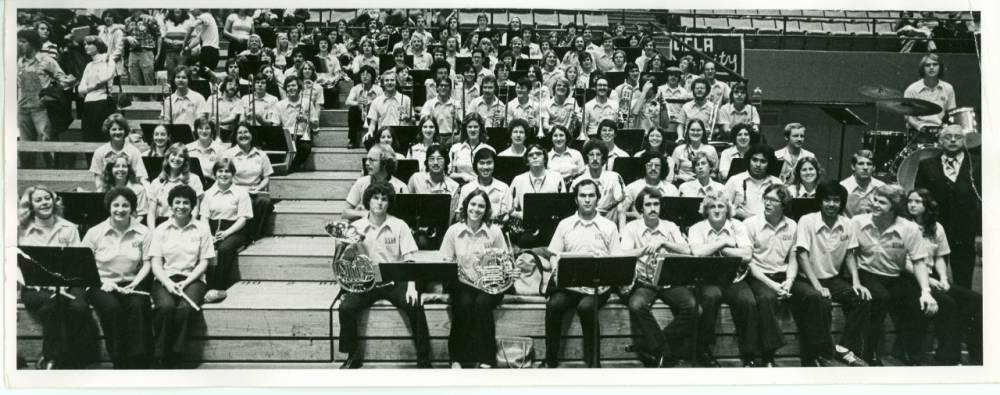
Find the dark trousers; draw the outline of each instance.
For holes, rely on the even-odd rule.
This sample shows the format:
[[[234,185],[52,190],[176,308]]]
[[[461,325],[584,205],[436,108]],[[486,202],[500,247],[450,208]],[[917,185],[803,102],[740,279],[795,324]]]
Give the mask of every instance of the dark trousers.
[[[503,294],[492,295],[463,283],[456,283],[451,293],[451,326],[448,343],[450,360],[466,365],[481,364],[496,365],[496,329],[494,315],[494,309],[503,301]]]
[[[827,288],[830,292],[832,300],[840,304],[844,313],[845,321],[843,332],[841,336],[840,345],[850,350],[859,356],[865,355],[866,350],[865,337],[869,330],[871,319],[870,303],[864,300],[855,292],[850,282],[839,276],[819,280],[822,286]],[[832,307],[824,316],[827,328],[832,326]],[[830,356],[827,352],[820,356]]]
[[[144,368],[148,358],[152,339],[150,324],[150,296],[135,294],[124,294],[116,292],[106,292],[95,287],[88,290],[88,298],[98,315],[104,335],[105,345],[116,369],[127,369]],[[119,284],[123,286],[128,284]]]
[[[294,157],[290,164],[290,168],[289,171],[296,171],[300,170],[310,155],[312,150],[312,142],[307,140],[300,140],[295,141],[296,152]]]
[[[971,362],[981,366],[983,359],[982,295],[978,293],[957,285],[952,285],[948,291],[932,290],[932,295],[939,304],[939,309],[933,318],[937,343],[937,348],[935,356],[935,363],[943,365],[956,365],[961,362],[961,347],[963,342],[966,344]],[[918,327],[921,332],[920,339],[924,338],[923,334],[926,329],[926,325]]]
[[[831,301],[825,298],[803,278],[796,278],[793,282],[788,300],[797,326],[801,357],[804,364],[813,360],[817,356],[828,356],[826,350],[832,349],[832,341],[829,322],[825,318],[831,309]],[[758,310],[761,354],[765,358],[773,358],[775,351],[786,344],[779,320],[781,302],[776,291],[757,278],[749,278],[750,286],[756,298]],[[786,280],[786,273],[777,273],[767,276],[772,280],[780,283]]]
[[[362,293],[344,293],[339,308],[340,332],[340,352],[351,353],[358,352],[358,317],[362,310],[367,309],[378,300],[387,300],[406,315],[413,335],[418,361],[430,361],[430,348],[429,331],[423,305],[414,306],[407,303],[405,296],[406,290],[406,283],[400,283],[390,286],[378,287],[368,292]]]
[[[210,266],[207,275],[207,283],[208,289],[215,290],[226,290],[235,283],[238,277],[238,251],[247,241],[246,233],[244,228],[219,242],[215,243],[216,253],[216,262],[214,266]],[[219,229],[228,229],[234,221],[219,220],[209,220],[210,228],[214,232]]]
[[[210,80],[214,71],[218,64],[219,58],[219,49],[215,47],[202,46],[198,60],[200,64],[199,72],[198,74],[204,79]]]
[[[741,357],[745,360],[753,358],[759,352],[758,341],[759,324],[757,302],[746,280],[722,286],[710,285],[699,287],[699,304],[701,312],[698,322],[698,339],[697,346],[700,352],[710,353],[710,349],[715,343],[719,309],[723,300],[730,306],[730,310],[735,326],[737,339]]]
[[[93,321],[89,304],[87,303],[86,292],[83,287],[71,287],[66,291],[77,299],[71,300],[62,296],[51,297],[54,292],[46,289],[38,290],[28,288],[22,289],[21,298],[27,311],[42,324],[42,357],[48,360],[55,360],[58,367],[73,368],[81,368],[96,360],[98,349],[96,325]]]
[[[672,358],[678,359],[691,354],[690,350],[675,349],[671,346],[680,346],[686,339],[689,344],[693,327],[696,323],[698,310],[696,300],[691,290],[686,287],[677,287],[661,288],[643,285],[638,285],[631,293],[628,300],[631,325],[636,336],[636,345],[640,352],[656,358],[662,355]],[[674,319],[662,330],[652,313],[652,306],[658,298],[671,308]]]
[[[549,296],[546,304],[545,319],[546,352],[545,359],[550,365],[556,364],[559,360],[562,335],[562,328],[563,318],[566,312],[575,307],[582,329],[584,360],[588,365],[592,364],[597,339],[594,334],[596,319],[594,315],[594,303],[599,309],[608,299],[611,293],[605,293],[597,296],[584,294],[566,289],[555,289]],[[598,330],[597,337],[600,337],[598,325]]]
[[[367,114],[362,114],[359,106],[352,106],[348,108],[349,146],[354,147],[359,147],[361,142],[361,137],[368,131],[364,129],[364,118]]]
[[[951,253],[949,256],[949,262],[952,272],[952,280],[954,284],[968,290],[973,290],[973,280],[976,262],[975,240],[974,237],[966,240],[949,240],[951,248]]]
[[[252,200],[253,219],[248,220],[243,232],[247,238],[247,243],[263,236],[265,226],[269,217],[274,209],[269,193],[258,193],[253,195]]]
[[[176,358],[186,350],[188,335],[189,325],[193,316],[198,313],[181,297],[170,292],[160,282],[155,282],[152,289],[152,297],[154,302],[153,315],[154,357],[169,364],[176,362]],[[183,291],[193,302],[201,306],[207,289],[206,283],[196,280],[188,285]],[[183,281],[186,277],[182,275],[175,275],[170,278],[176,282]]]
[[[897,332],[897,339],[903,352],[910,357],[919,357],[922,347],[919,337],[919,328],[926,319],[919,305],[920,287],[913,278],[907,275],[903,275],[896,277],[883,276],[863,270],[859,270],[860,283],[869,290],[872,296],[871,304],[871,321],[865,343],[866,347],[864,359],[869,360],[876,359],[881,349],[884,336],[884,321],[887,315],[891,315]]]

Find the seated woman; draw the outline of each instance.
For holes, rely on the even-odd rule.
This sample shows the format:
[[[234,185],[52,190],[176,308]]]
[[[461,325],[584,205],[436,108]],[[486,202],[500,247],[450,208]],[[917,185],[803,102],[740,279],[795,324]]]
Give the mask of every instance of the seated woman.
[[[103,188],[97,192],[108,192],[115,188],[126,188],[132,191],[136,197],[136,202],[131,208],[132,214],[138,217],[139,224],[147,220],[148,206],[147,191],[149,184],[143,179],[139,179],[126,156],[120,155],[107,164],[104,171],[104,175]]]
[[[382,126],[379,130],[377,137],[378,141],[373,141],[373,143],[387,145],[393,150],[395,157],[398,160],[407,159],[404,155],[400,153],[401,151],[400,147],[396,140],[396,136],[393,130],[390,126]]]
[[[172,215],[170,219],[157,226],[150,237],[148,254],[151,258],[152,268],[156,281],[152,287],[154,347],[153,355],[158,368],[173,369],[178,367],[179,357],[187,348],[188,332],[192,316],[200,306],[206,293],[205,275],[209,260],[216,256],[213,246],[214,239],[206,223],[195,220],[193,215],[198,199],[196,191],[187,185],[177,185],[170,190],[166,200],[170,205]]]
[[[724,298],[729,307],[735,324],[737,340],[741,359],[744,367],[754,367],[759,365],[756,359],[758,351],[758,317],[756,300],[746,278],[726,285],[704,285],[696,290],[701,312],[698,326],[699,330],[698,337],[696,362],[703,367],[717,367],[721,366],[712,353],[711,348],[715,342],[719,308]],[[700,212],[705,219],[690,227],[688,231],[688,240],[695,256],[717,256],[740,257],[745,264],[750,262],[753,245],[750,241],[746,227],[739,221],[732,218],[732,208],[721,191],[708,193],[702,201]]]
[[[640,218],[641,214],[638,207],[634,205],[636,198],[642,190],[651,189],[656,190],[661,197],[675,197],[679,196],[679,191],[674,185],[666,180],[667,175],[669,172],[665,157],[651,152],[640,157],[644,167],[644,177],[630,183],[624,189],[625,198],[623,204],[627,210],[626,215],[628,220]]]
[[[338,310],[340,323],[340,351],[349,354],[340,369],[356,369],[363,366],[363,358],[358,342],[358,317],[362,310],[369,308],[377,300],[387,300],[404,313],[412,330],[416,351],[418,368],[430,368],[430,346],[429,331],[426,318],[419,294],[413,281],[377,284],[371,291],[360,293],[342,293],[342,299]],[[403,221],[389,214],[395,199],[396,187],[384,181],[377,181],[366,187],[362,198],[365,216],[351,223],[355,230],[365,236],[363,241],[359,244],[359,254],[367,255],[374,264],[393,262],[411,261],[413,253],[418,250],[409,226]]]
[[[420,167],[420,171],[426,171],[425,162],[427,151],[430,146],[438,143],[438,129],[437,122],[433,117],[425,116],[420,119],[417,124],[421,129],[419,140],[408,148],[406,158],[410,159],[414,159],[418,161]]]
[[[714,192],[722,192],[724,189],[724,185],[710,178],[715,172],[715,162],[711,156],[699,151],[694,154],[693,163],[695,178],[680,185],[679,190],[680,196],[685,197],[702,197]]]
[[[347,207],[341,216],[347,220],[354,220],[364,218],[368,213],[362,198],[365,190],[372,184],[376,182],[389,182],[396,193],[407,193],[407,185],[393,175],[396,169],[396,156],[392,148],[386,145],[376,144],[370,148],[364,162],[369,174],[358,179],[351,187],[346,198]]]
[[[203,185],[201,179],[189,171],[190,162],[187,148],[180,143],[175,143],[169,149],[160,174],[150,182],[148,193],[149,200],[147,224],[155,227],[171,216],[171,206],[168,198],[171,190],[178,185],[187,185],[195,191],[196,195],[200,196],[203,190]],[[196,207],[199,200],[195,199],[191,204]]]
[[[244,233],[248,240],[254,240],[263,235],[263,227],[273,208],[268,190],[270,176],[274,173],[271,162],[266,154],[254,146],[254,135],[247,123],[241,123],[236,130],[236,145],[223,152],[223,158],[230,159],[236,169],[233,175],[233,184],[243,188],[251,195],[252,217],[245,226]]]
[[[187,150],[190,157],[198,159],[200,166],[201,174],[209,179],[214,180],[214,175],[212,170],[216,161],[221,158],[222,153],[230,147],[223,144],[219,139],[218,130],[214,121],[206,118],[199,118],[195,120],[195,132],[196,140],[186,145]]]
[[[569,133],[566,128],[561,125],[556,125],[552,127],[551,134],[552,149],[547,153],[547,165],[548,169],[559,173],[565,182],[570,182],[586,170],[585,163],[581,153],[575,149],[568,147]]]
[[[147,150],[141,152],[142,157],[165,157],[172,143],[171,139],[165,125],[163,124],[158,124],[154,129],[152,135],[152,144],[148,145]]]
[[[58,288],[30,286],[22,289],[20,297],[27,311],[42,324],[42,350],[36,364],[38,369],[80,369],[97,358],[91,351],[96,349],[97,333],[86,298],[86,287],[62,287]],[[62,202],[58,195],[46,186],[38,185],[26,189],[18,201],[17,245],[22,246],[67,247],[76,246],[80,243],[78,226],[62,218]]]
[[[146,240],[150,230],[138,222],[135,210],[139,203],[132,189],[112,186],[105,196],[104,204],[110,215],[108,219],[88,230],[82,243],[93,251],[102,284],[99,288],[93,287],[88,290],[88,300],[94,307],[100,320],[106,347],[115,369],[127,369],[146,368],[150,351],[149,346],[152,336],[150,324],[150,310],[148,282],[144,281],[150,273],[149,245]]]
[[[690,119],[685,128],[684,143],[676,147],[673,152],[672,157],[677,166],[675,173],[675,183],[683,183],[694,179],[693,164],[692,160],[696,152],[703,152],[715,160],[718,160],[718,154],[713,146],[706,144],[707,136],[704,123],[698,119]]]
[[[382,94],[382,89],[375,83],[376,73],[374,68],[367,66],[362,66],[360,70],[355,72],[358,83],[352,87],[345,101],[349,111],[349,148],[359,148],[362,137],[367,131],[365,120],[372,102],[377,97]]]
[[[948,259],[951,251],[943,225],[937,222],[938,206],[932,194],[928,190],[920,188],[909,192],[907,199],[907,217],[920,226],[925,242],[931,246],[930,256],[931,276],[928,280],[932,296],[941,305],[934,319],[934,323],[937,341],[937,348],[933,363],[939,365],[958,365],[962,363],[961,346],[965,343],[969,357],[969,362],[973,365],[983,365],[983,322],[982,297],[980,293],[950,282],[950,271]],[[926,332],[927,327],[920,327],[920,333]]]
[[[492,248],[507,251],[509,247],[501,228],[492,222],[492,207],[489,196],[483,190],[476,190],[465,197],[461,205],[460,220],[449,228],[444,237],[440,251],[445,261],[458,263],[459,269],[458,281],[451,291],[451,328],[449,338],[449,354],[453,367],[476,367],[487,368],[496,366],[496,334],[494,316],[494,309],[503,301],[503,294],[490,294],[476,287],[475,280],[479,277],[474,266],[482,252]]]
[[[816,195],[816,188],[823,178],[824,174],[824,170],[815,157],[800,157],[792,174],[788,190],[793,198],[814,198]]]
[[[498,156],[517,157],[523,157],[526,151],[526,147],[525,145],[528,135],[529,125],[528,121],[521,119],[515,119],[510,122],[509,127],[511,142],[511,146],[498,154]]]
[[[236,169],[233,161],[227,158],[222,158],[212,166],[217,182],[206,191],[200,204],[199,219],[207,222],[214,239],[217,257],[216,264],[210,268],[207,277],[208,291],[205,296],[205,303],[215,303],[227,298],[226,290],[235,282],[237,277],[235,270],[238,266],[238,251],[247,241],[245,226],[253,217],[250,195],[243,187],[232,185]]]
[[[466,184],[474,181],[477,177],[474,171],[473,160],[473,155],[482,148],[487,148],[495,153],[495,150],[487,144],[485,132],[485,122],[479,114],[471,113],[465,118],[460,136],[460,143],[452,145],[449,152],[451,166],[449,170],[449,176],[461,184]]]
[[[792,197],[783,185],[777,184],[766,187],[763,196],[765,207],[764,213],[747,218],[744,223],[753,246],[750,268],[751,276],[748,280],[757,302],[760,334],[759,343],[762,366],[775,367],[774,354],[786,343],[778,318],[780,301],[789,300],[799,334],[801,366],[834,366],[829,359],[830,329],[829,323],[824,317],[831,308],[830,300],[826,298],[803,277],[798,276],[799,266],[797,256],[793,253],[795,248],[796,223],[784,215],[784,208]]]
[[[126,138],[129,128],[128,121],[120,114],[114,113],[104,121],[103,129],[110,141],[96,150],[92,158],[89,171],[94,175],[95,190],[103,190],[103,184],[105,177],[104,171],[108,163],[113,162],[118,156],[123,156],[127,159],[139,178],[144,179],[148,177],[145,167],[142,161],[142,155],[136,147],[130,144],[126,144]]]
[[[731,166],[733,159],[741,158],[745,158],[747,152],[752,144],[756,144],[760,141],[760,137],[758,133],[754,132],[748,124],[738,124],[733,126],[731,133],[734,145],[722,151],[720,155],[719,168],[720,180],[727,180],[729,176]]]
[[[459,214],[459,204],[464,201],[468,195],[477,190],[481,190],[487,194],[491,202],[491,207],[493,207],[493,218],[498,221],[505,220],[509,212],[508,200],[509,186],[502,181],[498,180],[493,177],[493,172],[496,159],[496,154],[491,148],[477,150],[473,158],[473,169],[477,175],[476,180],[463,185],[453,201],[452,204],[454,214]]]

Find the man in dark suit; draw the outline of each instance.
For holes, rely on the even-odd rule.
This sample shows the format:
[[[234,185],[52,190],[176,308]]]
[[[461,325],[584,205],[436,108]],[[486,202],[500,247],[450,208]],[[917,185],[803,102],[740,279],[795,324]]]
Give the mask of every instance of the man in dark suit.
[[[939,221],[944,228],[951,248],[950,263],[955,284],[971,289],[975,264],[975,238],[981,231],[981,168],[977,169],[973,164],[973,159],[966,148],[962,126],[951,125],[944,128],[939,137],[939,143],[943,151],[941,156],[921,160],[915,180],[915,188],[926,188],[931,192],[938,204],[939,210]]]

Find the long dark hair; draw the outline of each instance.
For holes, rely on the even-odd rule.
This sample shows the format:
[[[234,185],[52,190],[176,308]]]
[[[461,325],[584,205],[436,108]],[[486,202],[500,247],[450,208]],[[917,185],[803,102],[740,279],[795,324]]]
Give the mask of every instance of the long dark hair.
[[[908,192],[906,196],[908,205],[909,196],[915,193],[919,195],[922,199],[925,210],[923,214],[916,216],[911,213],[907,208],[905,217],[912,220],[923,228],[923,237],[931,239],[936,236],[937,219],[939,212],[938,204],[929,190],[922,188],[918,188]]]

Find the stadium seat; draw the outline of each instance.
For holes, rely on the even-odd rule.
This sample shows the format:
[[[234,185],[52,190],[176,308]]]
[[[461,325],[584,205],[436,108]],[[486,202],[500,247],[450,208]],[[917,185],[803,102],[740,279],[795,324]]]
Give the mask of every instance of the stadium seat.
[[[792,16],[794,17],[803,16],[803,11],[798,9],[791,9],[793,10],[785,9],[781,9],[780,11],[779,9],[779,14],[783,16]]]
[[[603,13],[596,13],[592,14],[584,13],[583,16],[584,23],[593,28],[606,29],[610,27],[608,15]]]
[[[781,15],[780,10],[774,9],[759,9],[758,11],[757,9],[758,15],[767,16],[777,16]]]
[[[559,27],[559,21],[558,17],[554,11],[534,11],[534,21],[538,28],[552,28]]]
[[[708,27],[706,23],[706,17],[696,17],[694,18],[690,18],[694,21],[688,27],[687,32],[700,33],[708,32]]]
[[[823,10],[802,10],[802,16],[806,17],[813,20],[823,20],[827,18]]]
[[[800,21],[799,27],[806,35],[803,49],[808,50],[826,50],[829,44],[829,32],[823,29],[823,22],[811,21]]]
[[[781,32],[782,27],[777,20],[773,19],[767,19],[755,18],[751,20],[751,24],[758,32],[758,34],[777,34]]]
[[[800,21],[796,20],[787,20],[785,23],[785,33],[782,38],[783,42],[782,49],[800,50],[804,48],[805,44],[805,31],[800,26]]]
[[[357,15],[357,10],[332,10],[330,20],[332,22],[338,22],[342,20],[348,22],[354,19]]]
[[[835,35],[839,35],[846,36],[850,34],[846,29],[844,22],[838,22],[822,22],[821,25],[823,30],[828,33]]]
[[[681,16],[680,19],[680,27],[685,31],[695,28],[696,24],[695,19],[694,17],[686,16]]]
[[[733,30],[729,23],[728,18],[722,17],[704,17],[705,27],[714,32],[730,32]]]
[[[565,26],[571,23],[578,25],[582,25],[582,21],[575,12],[557,12],[559,25],[561,26]]]
[[[735,15],[748,16],[758,15],[758,10],[754,9],[738,9],[733,11]]]
[[[473,11],[461,11],[459,14],[459,24],[460,28],[464,29],[469,28],[475,28],[477,25],[477,18],[480,13]]]
[[[737,33],[752,34],[757,34],[757,29],[752,26],[751,19],[738,17],[733,17],[728,19],[730,27],[734,29]]]
[[[321,23],[327,21],[329,18],[329,10],[310,10],[309,12],[310,16],[308,20],[310,22],[317,22]]]
[[[862,22],[846,22],[845,27],[847,31],[855,35],[862,36],[870,36],[874,34],[871,28],[871,24],[868,22]]]
[[[869,18],[869,13],[866,11],[846,11],[845,13],[846,17],[850,18],[861,19],[865,19]]]
[[[830,18],[842,18],[846,16],[844,11],[828,10],[824,10],[823,13],[824,16]]]
[[[516,17],[520,19],[522,26],[530,26],[535,23],[534,19],[534,15],[530,12],[526,12],[522,11],[516,12],[512,11],[508,13],[509,19],[512,19]]]
[[[891,14],[887,11],[868,11],[867,14],[868,14],[868,18],[889,18]]]
[[[497,28],[506,30],[509,25],[509,18],[507,12],[493,12],[492,15],[492,20],[491,25],[494,29],[498,29]]]
[[[722,15],[734,15],[736,14],[736,10],[732,9],[713,9],[708,11],[707,14]]]

